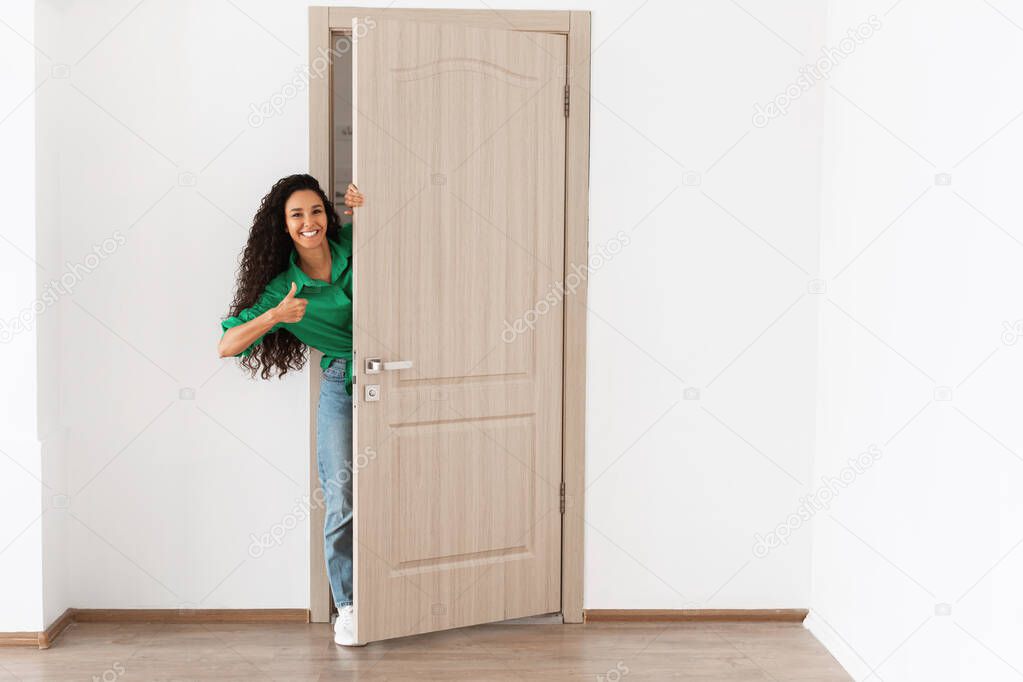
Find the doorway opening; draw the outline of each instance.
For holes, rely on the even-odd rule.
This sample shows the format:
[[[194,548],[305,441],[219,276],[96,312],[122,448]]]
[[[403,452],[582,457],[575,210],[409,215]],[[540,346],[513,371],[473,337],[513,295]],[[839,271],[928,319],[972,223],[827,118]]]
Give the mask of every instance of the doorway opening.
[[[587,262],[588,102],[582,91],[570,108],[571,84],[589,85],[589,13],[536,11],[507,12],[311,7],[310,12],[310,168],[343,212],[344,189],[354,180],[367,197],[367,206],[356,210],[353,249],[354,348],[356,638],[362,641],[560,611],[565,622],[582,622],[583,451],[585,376],[585,277],[566,290],[568,271]],[[314,507],[311,519],[311,621],[326,622],[334,611],[322,548],[323,509]],[[541,297],[560,286],[560,303],[501,345],[499,322],[535,312]],[[378,459],[364,468],[355,462],[366,444],[380,448]],[[312,442],[310,488],[316,494],[315,446]],[[382,359],[372,374],[363,358]],[[360,608],[371,600],[372,619]],[[329,71],[317,78],[325,57]]]

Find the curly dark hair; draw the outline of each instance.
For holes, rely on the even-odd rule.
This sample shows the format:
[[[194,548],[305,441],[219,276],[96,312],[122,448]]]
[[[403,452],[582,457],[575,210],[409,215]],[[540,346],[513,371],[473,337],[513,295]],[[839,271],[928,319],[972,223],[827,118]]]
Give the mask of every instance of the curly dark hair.
[[[256,303],[269,281],[289,267],[289,259],[294,246],[285,221],[285,203],[295,191],[312,190],[318,193],[323,203],[328,220],[327,237],[333,240],[339,240],[341,222],[334,206],[313,176],[306,174],[295,174],[280,179],[263,198],[254,218],[237,272],[237,289],[228,316],[234,316]],[[290,370],[302,370],[306,360],[305,345],[287,329],[282,328],[265,336],[248,357],[240,358],[240,364],[248,370],[252,379],[260,369],[262,379],[269,379],[273,371],[277,369],[279,379]]]

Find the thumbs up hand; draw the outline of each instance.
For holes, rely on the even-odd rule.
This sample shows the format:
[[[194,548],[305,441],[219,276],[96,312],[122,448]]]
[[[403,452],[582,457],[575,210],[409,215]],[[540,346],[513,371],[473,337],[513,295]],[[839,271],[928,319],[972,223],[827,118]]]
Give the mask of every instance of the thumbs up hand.
[[[296,298],[297,285],[292,281],[290,290],[283,300],[275,307],[276,315],[275,315],[279,322],[283,322],[292,323],[300,321],[303,317],[308,303],[307,299]]]

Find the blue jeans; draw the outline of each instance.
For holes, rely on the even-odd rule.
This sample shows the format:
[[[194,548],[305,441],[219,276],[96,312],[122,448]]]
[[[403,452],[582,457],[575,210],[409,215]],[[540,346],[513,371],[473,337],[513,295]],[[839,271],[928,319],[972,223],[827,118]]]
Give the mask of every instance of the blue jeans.
[[[339,607],[353,604],[353,509],[352,484],[353,480],[352,457],[352,398],[345,390],[346,358],[337,358],[322,372],[316,422],[318,472],[325,508],[324,542],[326,567],[335,603]]]

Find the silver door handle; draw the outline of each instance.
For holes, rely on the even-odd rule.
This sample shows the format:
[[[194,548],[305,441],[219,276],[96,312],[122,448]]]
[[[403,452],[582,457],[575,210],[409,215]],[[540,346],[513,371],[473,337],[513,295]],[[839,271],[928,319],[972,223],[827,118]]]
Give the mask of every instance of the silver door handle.
[[[366,360],[366,365],[365,374],[376,374],[381,372],[381,370],[390,371],[412,368],[413,362],[405,360],[401,361],[382,362],[380,358],[370,358]]]

